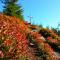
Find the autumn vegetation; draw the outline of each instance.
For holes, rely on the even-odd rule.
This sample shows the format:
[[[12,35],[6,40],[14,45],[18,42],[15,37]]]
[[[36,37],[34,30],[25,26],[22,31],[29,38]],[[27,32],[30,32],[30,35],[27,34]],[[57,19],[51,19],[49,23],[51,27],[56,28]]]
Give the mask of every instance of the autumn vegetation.
[[[60,39],[58,35],[57,35],[51,30],[43,28],[39,28],[41,29],[37,32],[34,31],[30,28],[33,28],[33,26],[24,21],[21,20],[15,17],[8,16],[1,14],[0,15],[0,59],[5,60],[59,60],[57,56],[54,54],[55,48],[52,48],[52,44],[56,45],[58,48],[60,45]],[[37,27],[35,26],[34,26],[35,28]]]

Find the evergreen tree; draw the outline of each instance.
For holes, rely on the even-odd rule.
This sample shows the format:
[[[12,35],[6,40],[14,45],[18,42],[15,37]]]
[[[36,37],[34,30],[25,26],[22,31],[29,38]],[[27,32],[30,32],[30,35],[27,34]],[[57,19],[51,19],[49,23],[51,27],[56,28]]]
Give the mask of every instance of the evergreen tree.
[[[18,0],[2,0],[2,3],[4,3],[3,15],[4,14],[11,16],[17,16],[15,17],[19,18],[23,20],[24,19],[23,16],[23,9],[21,8],[22,7],[17,4]]]

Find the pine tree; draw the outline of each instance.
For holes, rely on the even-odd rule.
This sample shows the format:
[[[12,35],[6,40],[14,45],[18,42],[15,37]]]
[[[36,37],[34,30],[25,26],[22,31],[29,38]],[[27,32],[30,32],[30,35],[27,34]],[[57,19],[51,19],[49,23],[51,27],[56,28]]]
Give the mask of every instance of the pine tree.
[[[18,0],[2,0],[2,1],[4,4],[3,14],[5,14],[11,16],[16,16],[16,17],[21,19],[21,20],[25,19],[23,17],[23,11],[22,7],[17,4]]]

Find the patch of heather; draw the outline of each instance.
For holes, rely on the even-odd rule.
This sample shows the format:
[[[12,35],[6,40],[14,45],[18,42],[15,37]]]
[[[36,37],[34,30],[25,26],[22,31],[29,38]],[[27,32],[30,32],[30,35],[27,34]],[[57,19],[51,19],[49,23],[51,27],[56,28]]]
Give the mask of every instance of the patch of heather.
[[[29,26],[25,24],[25,22],[15,17],[8,16],[0,14],[0,59],[7,60],[39,60],[43,59],[44,60],[44,58],[47,58],[47,60],[54,60],[52,59],[57,60],[58,60],[54,53],[53,47],[52,49],[51,46],[46,42],[45,37],[41,34],[37,33],[39,32],[34,32],[28,27]],[[56,44],[58,41],[57,40],[53,40],[52,38],[49,37],[51,36],[47,37],[47,40],[51,42]],[[42,56],[42,54],[44,55],[48,55],[46,56]],[[28,34],[31,35],[27,37]],[[50,32],[49,30],[48,32]],[[29,40],[28,38],[29,37]]]

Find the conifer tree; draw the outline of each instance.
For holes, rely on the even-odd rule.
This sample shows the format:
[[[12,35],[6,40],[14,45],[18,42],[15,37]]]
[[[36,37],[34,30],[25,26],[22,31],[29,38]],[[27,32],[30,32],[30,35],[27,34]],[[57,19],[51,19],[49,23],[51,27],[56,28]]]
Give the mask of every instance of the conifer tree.
[[[23,20],[24,19],[23,16],[23,11],[22,7],[17,4],[18,0],[2,0],[2,3],[4,3],[3,15],[4,14],[11,16],[17,16],[15,17],[19,18]]]

